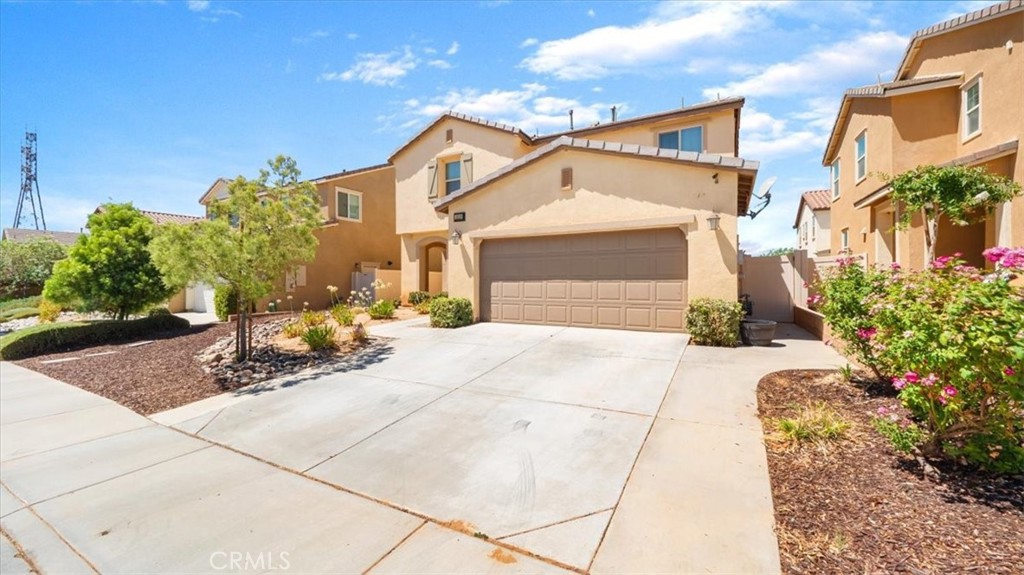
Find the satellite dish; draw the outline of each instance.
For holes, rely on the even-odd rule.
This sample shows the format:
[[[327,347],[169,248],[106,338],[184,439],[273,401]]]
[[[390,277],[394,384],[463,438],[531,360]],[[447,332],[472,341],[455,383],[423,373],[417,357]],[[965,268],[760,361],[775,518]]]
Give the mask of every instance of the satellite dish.
[[[756,198],[762,202],[755,208],[748,208],[747,214],[752,220],[768,206],[771,200],[771,190],[778,178],[774,176],[763,182],[760,188],[760,193],[751,194]]]

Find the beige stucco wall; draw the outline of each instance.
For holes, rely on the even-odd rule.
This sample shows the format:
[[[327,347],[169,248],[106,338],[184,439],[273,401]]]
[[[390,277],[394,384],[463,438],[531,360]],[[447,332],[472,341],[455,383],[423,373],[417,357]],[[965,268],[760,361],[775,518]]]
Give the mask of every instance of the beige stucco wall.
[[[351,290],[351,275],[359,261],[378,262],[383,270],[400,270],[401,254],[399,238],[395,233],[395,213],[394,168],[386,168],[343,176],[316,184],[324,214],[329,219],[326,224],[314,232],[319,242],[314,260],[305,264],[305,286],[295,286],[294,291],[287,291],[283,280],[276,291],[258,305],[259,311],[263,311],[267,303],[276,299],[286,300],[288,295],[292,296],[296,309],[301,308],[303,302],[309,302],[311,309],[326,309],[331,301],[327,286],[332,285],[339,287],[339,296],[345,300]],[[362,222],[336,220],[336,191],[337,187],[362,192]]]
[[[801,209],[797,221],[796,234],[797,238],[796,245],[797,249],[807,250],[815,255],[828,255],[830,247],[830,212],[826,210],[813,211],[806,203],[801,202]],[[806,221],[807,225],[806,234],[803,229]]]
[[[473,158],[473,179],[478,179],[489,173],[499,169],[530,150],[518,135],[449,117],[440,122],[393,158],[395,174],[395,188],[397,212],[396,231],[400,234],[413,234],[447,229],[445,215],[435,212],[428,198],[428,164],[432,160],[458,159],[462,154],[471,153]],[[446,132],[450,128],[453,132],[453,143],[446,143]],[[443,179],[438,186],[439,197],[443,196]],[[439,164],[438,175],[443,169]]]
[[[621,127],[610,127],[606,130],[588,131],[583,137],[587,139],[651,146],[657,146],[659,133],[695,126],[704,126],[705,152],[731,156],[736,156],[735,109],[728,109],[689,116],[679,119]]]
[[[695,216],[696,228],[688,231],[688,293],[690,297],[710,296],[732,300],[737,297],[737,237],[736,194],[738,175],[733,172],[688,166],[677,163],[633,158],[576,150],[561,150],[449,206],[451,212],[466,212],[466,222],[450,223],[449,234],[456,229],[463,233],[459,246],[449,244],[447,291],[453,296],[465,297],[473,300],[475,317],[479,317],[478,236],[502,232],[509,235],[536,233],[535,229],[555,226],[597,224],[607,230],[620,229],[631,221],[689,215]],[[561,169],[573,168],[574,187],[570,192],[561,190]],[[719,231],[707,230],[706,218],[713,213],[721,214]],[[711,173],[719,172],[719,184],[714,184]]]

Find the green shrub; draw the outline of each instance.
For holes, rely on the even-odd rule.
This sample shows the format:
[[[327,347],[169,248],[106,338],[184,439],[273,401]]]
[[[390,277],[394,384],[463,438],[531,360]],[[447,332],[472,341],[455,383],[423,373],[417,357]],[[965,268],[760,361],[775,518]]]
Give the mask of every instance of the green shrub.
[[[300,322],[306,327],[314,327],[326,324],[327,318],[324,313],[308,310],[303,310],[300,316]]]
[[[40,313],[37,307],[26,307],[24,308],[12,308],[2,312],[0,312],[0,323],[18,319],[22,319],[36,316]]]
[[[920,427],[912,422],[900,421],[900,417],[892,413],[892,417],[884,415],[872,418],[872,424],[880,434],[888,439],[896,451],[907,453],[913,452],[916,447],[925,440],[926,435]]]
[[[814,298],[816,309],[823,314],[833,333],[846,343],[845,351],[861,364],[872,370],[876,377],[880,378],[884,369],[869,338],[861,337],[866,330],[870,330],[873,322],[870,315],[869,297],[878,295],[884,288],[886,275],[878,270],[868,269],[851,258],[842,258],[837,261],[837,265],[823,270],[820,277],[813,285],[819,296]]]
[[[42,323],[51,323],[57,320],[63,310],[61,306],[44,298],[39,305],[39,321]]]
[[[5,335],[0,338],[0,360],[16,360],[100,344],[128,341],[162,332],[178,330],[186,330],[191,326],[187,320],[171,315],[163,315],[123,321],[69,322],[37,325]]]
[[[148,311],[147,315],[149,316],[168,315],[172,315],[172,313],[167,307],[161,306],[155,306]]]
[[[408,298],[410,305],[416,306],[424,302],[428,302],[433,297],[428,292],[424,291],[414,291],[409,293]]]
[[[735,347],[739,341],[740,323],[743,315],[742,304],[735,301],[729,301],[711,298],[696,298],[690,302],[687,312],[686,322],[688,331],[695,345],[726,347]]]
[[[220,321],[227,321],[229,316],[238,313],[238,293],[228,284],[219,284],[215,286],[214,301],[214,305],[215,313]]]
[[[288,338],[295,338],[299,337],[304,333],[306,326],[300,321],[294,321],[283,325],[282,330],[283,334]]]
[[[350,307],[342,303],[338,303],[332,307],[330,312],[335,321],[342,326],[350,326],[354,323],[355,315]]]
[[[471,324],[473,320],[472,302],[465,298],[452,298],[437,296],[430,303],[430,318],[432,327],[447,328],[456,328]]]
[[[321,324],[308,327],[301,336],[301,340],[306,344],[310,351],[317,351],[325,349],[332,349],[338,347],[335,338],[336,332],[334,327],[326,324]]]
[[[431,302],[429,301],[423,301],[419,303],[414,306],[415,311],[421,315],[425,315],[430,313],[430,306]]]
[[[396,309],[394,302],[389,300],[379,300],[372,304],[367,311],[371,318],[379,320],[384,319],[389,319],[393,317]]]
[[[50,238],[39,238],[30,241],[17,243],[6,240],[0,241],[0,297],[21,296],[40,293],[45,282],[51,275],[54,263],[67,257],[68,248]],[[18,305],[14,307],[36,307],[35,303],[28,305]]]

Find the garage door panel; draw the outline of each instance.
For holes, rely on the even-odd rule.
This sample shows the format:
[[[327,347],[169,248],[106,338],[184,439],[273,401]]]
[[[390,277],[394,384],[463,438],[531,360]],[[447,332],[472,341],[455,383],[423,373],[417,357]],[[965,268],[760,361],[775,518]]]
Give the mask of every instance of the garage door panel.
[[[678,227],[668,229],[492,240],[485,240],[481,246],[480,274],[485,320],[665,331],[683,331],[686,300],[686,241]]]

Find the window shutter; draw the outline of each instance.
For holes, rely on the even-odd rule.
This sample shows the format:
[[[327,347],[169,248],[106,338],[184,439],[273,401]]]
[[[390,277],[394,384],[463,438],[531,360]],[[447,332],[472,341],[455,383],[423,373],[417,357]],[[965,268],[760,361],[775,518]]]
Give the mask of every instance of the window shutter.
[[[468,185],[473,181],[472,154],[468,153],[462,154],[461,179],[460,188]]]
[[[437,198],[438,194],[437,189],[437,160],[431,160],[428,164],[428,198],[430,199]]]

